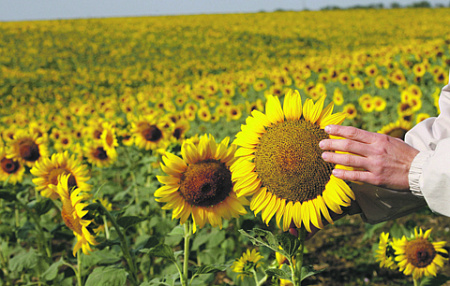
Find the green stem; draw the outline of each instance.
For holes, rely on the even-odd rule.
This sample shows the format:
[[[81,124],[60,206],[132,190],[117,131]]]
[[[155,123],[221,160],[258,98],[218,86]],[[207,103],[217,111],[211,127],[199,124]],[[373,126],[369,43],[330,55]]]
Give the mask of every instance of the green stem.
[[[81,271],[81,254],[80,250],[78,250],[77,255],[77,269],[76,274],[78,285],[78,286],[82,286]]]
[[[110,238],[110,234],[108,225],[107,220],[105,215],[103,215],[102,218],[104,223],[105,231],[105,236],[108,241]]]
[[[130,172],[130,174],[132,178],[133,187],[134,195],[135,202],[136,206],[139,206],[139,198],[137,185],[136,178],[133,172]]]
[[[120,227],[115,219],[106,208],[102,205],[100,201],[96,201],[101,209],[102,209],[103,214],[109,219],[116,230],[118,236],[121,243],[120,245],[125,259],[127,261],[130,277],[130,279],[133,285],[138,285],[137,280],[137,274],[135,262],[130,252],[130,247],[129,249],[128,243],[125,236],[120,229]]]
[[[419,286],[420,284],[418,279],[413,279],[414,286]]]
[[[302,277],[301,276],[303,264],[304,250],[304,244],[306,236],[306,229],[302,226],[298,231],[298,239],[300,243],[296,256],[296,263],[294,267],[294,274],[295,272],[294,279],[294,286],[301,286]],[[292,272],[292,267],[291,270]]]
[[[186,220],[188,221],[184,224],[184,233],[185,231],[184,238],[184,256],[183,269],[183,273],[181,281],[183,286],[188,286],[188,276],[189,256],[190,251],[189,247],[190,243],[190,238],[192,234],[192,229],[190,220]]]
[[[251,271],[253,274],[254,282],[255,280],[255,285],[258,286],[260,285],[257,277],[257,274],[254,268],[252,268]]]

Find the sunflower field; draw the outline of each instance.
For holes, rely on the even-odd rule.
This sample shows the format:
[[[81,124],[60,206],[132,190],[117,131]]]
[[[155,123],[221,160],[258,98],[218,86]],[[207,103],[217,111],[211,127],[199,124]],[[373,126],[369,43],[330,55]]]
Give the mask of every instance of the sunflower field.
[[[422,120],[440,115],[438,103],[441,88],[449,82],[450,58],[450,8],[406,8],[261,13],[2,22],[0,30],[0,285],[343,285],[450,285],[449,247],[450,243],[449,219],[433,213],[427,208],[398,219],[373,225],[364,223],[358,215],[349,215],[334,221],[333,214],[339,214],[350,208],[355,197],[348,183],[331,175],[332,169],[344,167],[327,163],[321,159],[317,142],[328,137],[323,128],[329,124],[349,125],[403,139],[406,132]],[[308,234],[314,228],[323,229],[309,239]]]

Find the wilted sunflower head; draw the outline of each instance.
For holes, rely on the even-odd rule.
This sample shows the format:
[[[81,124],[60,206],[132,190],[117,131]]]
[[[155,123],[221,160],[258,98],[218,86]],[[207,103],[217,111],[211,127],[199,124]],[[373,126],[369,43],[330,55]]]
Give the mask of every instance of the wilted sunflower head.
[[[234,154],[236,149],[234,145],[228,147],[229,138],[225,138],[221,143],[216,143],[212,135],[202,135],[197,143],[192,140],[185,140],[181,149],[182,158],[167,152],[162,158],[161,169],[168,176],[156,176],[163,186],[154,192],[157,201],[166,203],[162,209],[173,209],[172,218],[179,218],[182,225],[192,215],[195,231],[197,226],[201,229],[208,221],[213,227],[217,226],[222,227],[222,218],[228,220],[246,213],[244,206],[249,202],[244,198],[237,198],[234,189],[234,184],[231,179],[230,165],[234,162]]]
[[[332,114],[333,102],[323,109],[325,97],[321,97],[315,104],[309,98],[303,106],[300,95],[297,91],[290,91],[285,95],[283,109],[277,96],[268,96],[266,106],[266,114],[254,110],[242,127],[242,131],[237,134],[234,143],[241,147],[235,152],[238,159],[232,167],[233,178],[238,196],[252,196],[250,207],[256,214],[262,211],[262,218],[267,224],[276,213],[276,221],[278,225],[283,216],[283,230],[287,230],[293,220],[297,227],[301,227],[302,223],[309,232],[311,223],[318,228],[323,228],[322,216],[332,224],[329,209],[337,213],[342,213],[341,206],[348,206],[354,195],[345,182],[332,175],[332,170],[337,167],[343,168],[326,162],[321,158],[322,151],[318,145],[320,141],[330,137],[323,129],[328,124],[341,124],[345,117],[345,113],[338,113]]]

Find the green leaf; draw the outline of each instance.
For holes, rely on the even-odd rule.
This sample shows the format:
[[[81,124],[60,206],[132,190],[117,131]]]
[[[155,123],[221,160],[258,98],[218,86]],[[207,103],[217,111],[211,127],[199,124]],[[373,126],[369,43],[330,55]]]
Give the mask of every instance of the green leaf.
[[[101,210],[100,207],[99,203],[92,203],[90,204],[85,207],[84,206],[84,210],[91,211]]]
[[[33,201],[28,204],[28,206],[32,209],[34,209],[37,215],[42,215],[46,213],[52,208],[53,204],[52,200],[50,199],[44,199],[46,200],[38,201]]]
[[[271,276],[277,277],[281,279],[291,280],[292,279],[291,274],[281,269],[271,268],[265,270],[266,275]]]
[[[12,202],[17,200],[16,195],[14,194],[9,193],[11,192],[5,191],[0,191],[0,199],[4,199],[5,201]]]
[[[303,266],[301,270],[301,281],[302,281],[307,278],[322,272],[327,268],[319,269],[321,270],[316,270],[311,266]]]
[[[362,236],[362,241],[364,241],[373,237],[376,230],[377,230],[383,227],[386,223],[387,222],[381,222],[383,223],[374,224],[374,225],[367,223],[365,225],[365,230],[363,238]]]
[[[174,253],[171,247],[166,244],[161,243],[156,246],[151,248],[145,249],[140,250],[140,252],[148,254],[153,256],[165,258],[170,260],[171,261],[175,262],[175,258]]]
[[[296,255],[297,251],[300,246],[300,242],[298,238],[292,235],[287,232],[277,235],[276,238],[277,242],[279,243],[282,248],[282,250],[278,250],[278,253],[279,252],[285,256],[291,258]]]
[[[30,249],[30,251],[21,253],[17,255],[10,259],[9,264],[9,269],[14,272],[21,272],[25,269],[33,269],[37,264],[39,259],[38,255],[34,249]]]
[[[436,275],[438,276],[430,276],[424,277],[421,281],[419,285],[422,286],[438,286],[443,285],[448,281],[450,281],[450,277],[440,274]]]
[[[253,236],[241,229],[238,231],[245,236],[250,239],[251,242],[255,245],[260,246],[264,246],[274,251],[278,252],[283,253],[279,248],[280,244],[278,242],[276,238],[271,232],[263,230],[258,228],[254,228],[253,230],[256,236]],[[266,237],[267,241],[268,242],[264,241],[262,237]]]
[[[101,267],[95,268],[93,272],[89,276],[86,281],[85,286],[120,286],[125,285],[127,278],[127,274],[124,269],[110,266],[106,267]]]
[[[42,278],[46,280],[47,281],[53,280],[57,277],[58,271],[60,266],[64,264],[62,259],[59,260],[51,265],[50,266],[42,275]]]
[[[125,229],[130,227],[147,219],[145,218],[134,216],[124,216],[117,219],[117,223],[120,224],[118,225]]]
[[[31,231],[35,230],[35,225],[28,221],[26,221],[24,225],[17,230],[17,237],[23,240],[27,240],[30,238],[29,233]]]
[[[198,275],[205,274],[214,273],[218,272],[223,271],[227,268],[227,266],[223,266],[221,267],[213,265],[200,265],[202,266],[198,267],[194,275]]]
[[[82,261],[82,264],[87,267],[95,266],[99,266],[99,265],[103,266],[115,264],[121,260],[121,255],[117,252],[112,249],[109,249],[105,248],[105,249],[94,251],[89,255],[84,255],[81,257]]]

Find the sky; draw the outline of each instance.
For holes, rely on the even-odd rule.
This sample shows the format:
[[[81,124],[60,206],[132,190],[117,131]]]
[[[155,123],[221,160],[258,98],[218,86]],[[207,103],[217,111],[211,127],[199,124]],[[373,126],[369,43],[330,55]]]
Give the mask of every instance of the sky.
[[[292,10],[301,10],[305,9],[314,10],[318,10],[326,6],[338,6],[344,8],[357,5],[365,5],[382,3],[385,7],[389,7],[394,2],[398,3],[402,6],[406,6],[414,3],[420,2],[420,0],[377,0],[370,1],[360,0],[342,0],[338,1],[334,0],[0,0],[0,21],[10,21],[56,19],[93,18],[133,16],[175,15],[192,14],[211,14],[234,13],[249,13],[262,11],[271,12],[277,9]],[[440,4],[449,5],[450,0],[428,0],[433,6]]]

